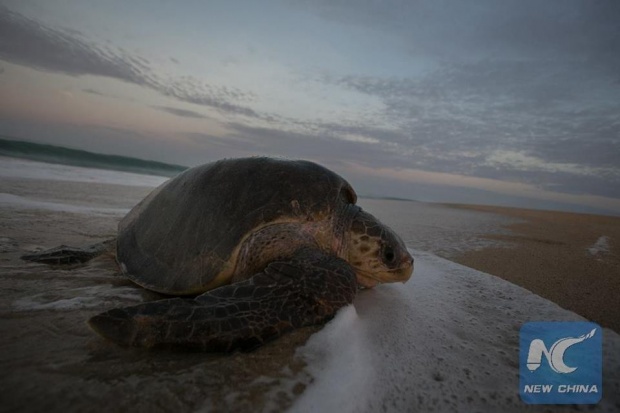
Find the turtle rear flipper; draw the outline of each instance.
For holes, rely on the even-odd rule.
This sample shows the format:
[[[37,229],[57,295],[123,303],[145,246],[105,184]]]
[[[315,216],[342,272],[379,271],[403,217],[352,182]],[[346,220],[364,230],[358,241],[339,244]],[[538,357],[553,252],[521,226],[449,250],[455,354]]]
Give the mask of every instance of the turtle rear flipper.
[[[114,240],[108,240],[85,247],[74,247],[63,245],[56,247],[37,253],[24,255],[20,257],[23,260],[47,264],[50,265],[67,265],[84,263],[100,255],[107,250],[113,244]]]
[[[357,290],[356,276],[351,266],[341,259],[313,250],[306,249],[299,252],[289,261],[272,262],[264,271],[243,282],[221,287],[192,299],[173,298],[110,311],[91,318],[88,323],[99,334],[119,344],[144,347],[167,346],[193,347],[204,351],[225,352],[237,349],[250,350],[295,328],[322,323],[333,317],[337,310],[352,302]]]

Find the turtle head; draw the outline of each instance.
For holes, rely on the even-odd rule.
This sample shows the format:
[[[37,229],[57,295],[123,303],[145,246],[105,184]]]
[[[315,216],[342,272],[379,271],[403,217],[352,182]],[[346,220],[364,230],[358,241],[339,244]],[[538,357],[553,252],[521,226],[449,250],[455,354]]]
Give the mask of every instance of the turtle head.
[[[413,271],[413,259],[400,237],[369,213],[359,209],[352,222],[348,238],[348,261],[354,268],[357,275],[358,284],[369,289],[380,283],[397,282],[406,282],[410,277]]]

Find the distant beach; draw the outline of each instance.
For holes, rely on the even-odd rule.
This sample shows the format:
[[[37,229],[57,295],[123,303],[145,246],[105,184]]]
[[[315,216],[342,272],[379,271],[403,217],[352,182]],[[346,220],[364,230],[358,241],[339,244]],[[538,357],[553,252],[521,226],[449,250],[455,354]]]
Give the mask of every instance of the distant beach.
[[[451,258],[464,265],[495,275],[529,290],[587,318],[620,333],[620,217],[498,207],[457,205],[461,209],[497,214],[520,220],[504,226],[512,233],[506,234],[488,234],[483,237],[508,244],[469,251],[457,255]]]

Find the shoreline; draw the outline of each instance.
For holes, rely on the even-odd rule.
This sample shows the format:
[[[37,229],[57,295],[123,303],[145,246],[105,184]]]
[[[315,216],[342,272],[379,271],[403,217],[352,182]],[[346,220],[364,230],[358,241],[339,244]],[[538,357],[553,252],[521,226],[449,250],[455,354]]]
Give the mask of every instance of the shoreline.
[[[382,383],[376,396],[359,398],[368,411],[379,408],[374,400],[400,400],[401,405],[423,411],[438,407],[436,397],[450,387],[454,397],[438,402],[447,410],[461,410],[494,403],[496,410],[521,412],[523,406],[513,393],[517,390],[518,326],[536,316],[572,321],[580,317],[514,285],[451,262],[455,253],[506,243],[479,239],[483,233],[503,237],[511,232],[497,229],[518,221],[503,216],[400,201],[364,201],[364,207],[375,211],[404,236],[409,246],[419,249],[417,276],[410,283],[385,285],[359,294],[353,307],[336,316],[333,323],[293,331],[251,352],[223,355],[181,351],[151,351],[118,346],[95,335],[84,322],[96,313],[164,297],[136,286],[120,274],[111,256],[103,255],[81,265],[57,268],[23,261],[18,258],[25,253],[62,244],[82,246],[114,237],[117,224],[127,210],[141,200],[152,188],[144,186],[37,179],[0,178],[0,192],[9,196],[0,199],[0,223],[4,231],[0,241],[0,291],[0,365],[8,372],[0,381],[7,394],[6,409],[20,411],[26,405],[32,410],[63,411],[105,406],[109,410],[133,410],[137,405],[165,409],[224,411],[253,409],[283,411],[304,399],[310,403],[331,402],[341,403],[343,392],[331,384],[346,382],[358,388],[369,383],[369,379]],[[618,335],[608,331],[606,362],[617,368]],[[617,377],[609,374],[604,407],[616,402]],[[470,374],[473,366],[490,365],[485,374]],[[490,340],[478,340],[481,334],[488,336]]]
[[[620,292],[620,217],[565,212],[476,205],[442,204],[447,207],[495,214],[518,219],[520,222],[501,225],[512,233],[506,235],[488,234],[483,238],[509,243],[509,246],[488,247],[483,249],[464,252],[451,258],[455,262],[499,277],[529,290],[604,327],[620,332],[620,302],[617,297]]]

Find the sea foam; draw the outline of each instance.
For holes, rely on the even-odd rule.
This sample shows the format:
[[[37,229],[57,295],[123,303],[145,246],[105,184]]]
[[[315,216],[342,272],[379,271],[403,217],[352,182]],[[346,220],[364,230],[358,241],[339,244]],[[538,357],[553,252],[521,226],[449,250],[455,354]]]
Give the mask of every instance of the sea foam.
[[[315,378],[289,411],[296,412],[335,411],[342,412],[463,411],[486,411],[521,412],[525,406],[519,398],[519,329],[524,322],[548,320],[561,321],[584,321],[582,317],[515,285],[498,278],[420,251],[411,251],[416,259],[414,275],[407,284],[381,285],[372,290],[361,292],[352,305],[340,311],[335,318],[298,350],[298,355],[308,361],[307,371]],[[614,411],[620,400],[620,383],[620,336],[612,331],[604,329],[604,384],[611,391],[604,392],[602,401],[595,407],[595,411]]]
[[[32,209],[76,213],[96,215],[125,215],[130,209],[124,208],[91,207],[69,204],[34,200],[32,199],[16,195],[5,193],[0,193],[0,207],[13,207],[21,209]]]
[[[609,244],[609,237],[605,236],[602,236],[598,238],[598,240],[592,246],[588,248],[588,252],[592,255],[595,256],[599,254],[606,253],[608,253],[610,249]]]

